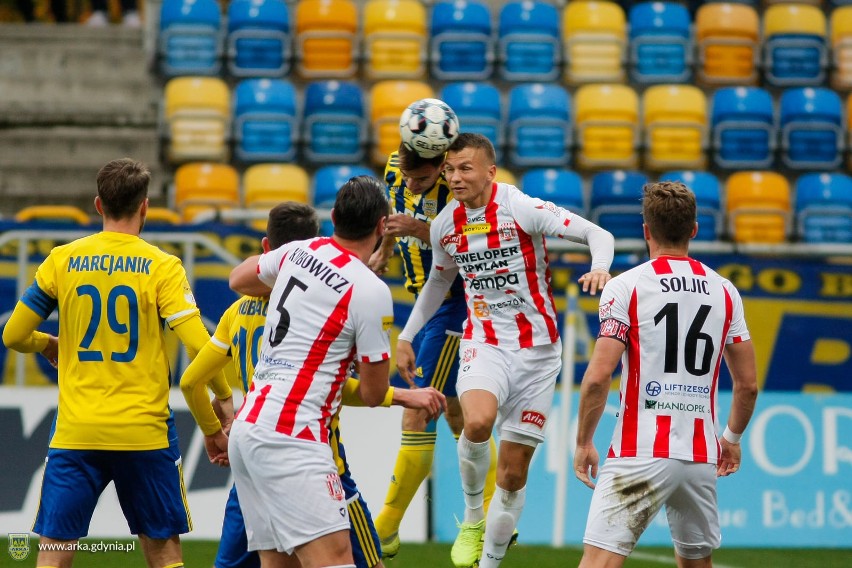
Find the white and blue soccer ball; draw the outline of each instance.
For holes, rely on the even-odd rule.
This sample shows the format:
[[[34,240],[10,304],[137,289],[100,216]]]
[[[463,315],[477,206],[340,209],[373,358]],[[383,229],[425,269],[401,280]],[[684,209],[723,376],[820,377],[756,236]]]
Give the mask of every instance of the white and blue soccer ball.
[[[403,112],[400,119],[400,132],[402,141],[406,148],[415,152],[423,158],[432,158],[444,153],[455,140],[459,133],[459,121],[451,107],[441,100],[432,98],[426,98],[411,103]]]

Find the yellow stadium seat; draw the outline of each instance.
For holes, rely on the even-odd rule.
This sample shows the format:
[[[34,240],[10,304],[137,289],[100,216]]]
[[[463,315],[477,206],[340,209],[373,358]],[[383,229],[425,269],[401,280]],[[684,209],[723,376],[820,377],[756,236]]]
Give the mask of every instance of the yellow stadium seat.
[[[346,78],[354,76],[357,71],[358,47],[357,43],[358,17],[356,4],[351,0],[300,0],[296,7],[296,28],[295,39],[297,72],[304,78]]]
[[[240,207],[239,178],[237,171],[231,165],[215,163],[189,163],[181,166],[175,172],[173,187],[173,200],[175,209],[179,211],[185,221],[193,221],[197,215],[203,211],[218,210],[230,208],[236,208]]]
[[[69,222],[84,225],[91,223],[91,217],[78,207],[66,205],[38,205],[21,208],[14,217],[17,222],[42,221],[50,221]]]
[[[422,3],[415,0],[369,0],[364,7],[364,27],[363,32],[365,72],[368,79],[399,78],[419,78],[423,76],[425,68],[427,33],[426,13]]]
[[[504,183],[516,186],[517,188],[517,180],[514,174],[509,170],[502,167],[498,167],[495,176],[494,181],[498,183]]]
[[[726,187],[726,197],[729,233],[736,243],[785,243],[790,219],[791,199],[789,183],[783,175],[773,172],[764,171],[736,172],[728,179]]]
[[[766,82],[776,86],[821,86],[824,80],[827,63],[826,32],[826,20],[822,9],[812,5],[784,3],[770,6],[763,12],[763,65]]]
[[[424,82],[409,80],[387,80],[376,83],[371,90],[371,108],[370,112],[374,138],[372,143],[371,160],[375,166],[384,166],[389,154],[397,150],[401,141],[399,131],[399,120],[402,113],[407,106],[414,101],[435,96],[431,87]]]
[[[705,169],[707,159],[705,150],[707,125],[707,106],[704,93],[697,87],[686,85],[657,85],[646,90],[643,97],[643,126],[645,134],[645,167],[651,170],[661,171],[667,169]]]
[[[564,71],[565,80],[571,84],[594,82],[623,82],[626,38],[626,18],[623,10],[616,2],[602,1],[574,1],[567,4],[563,12],[563,37],[565,64]]]
[[[831,45],[833,56],[833,63],[832,86],[836,89],[846,90],[852,87],[852,6],[848,5],[836,8],[832,13],[830,21],[831,35]]]
[[[146,218],[146,224],[160,224],[177,225],[182,223],[181,216],[175,211],[171,209],[163,207],[157,207],[149,206]]]
[[[576,159],[580,168],[635,168],[638,162],[639,102],[637,94],[631,87],[615,84],[586,85],[578,89],[575,95],[575,109],[578,151]]]
[[[260,210],[267,212],[273,207],[284,201],[295,201],[301,203],[310,203],[308,175],[304,169],[294,164],[258,164],[247,168],[243,176],[243,188],[244,204],[246,208]],[[251,221],[252,226],[256,229],[262,231],[266,230],[267,218]]]
[[[698,49],[697,75],[700,80],[708,84],[726,84],[749,85],[756,84],[758,77],[757,70],[760,34],[758,13],[752,6],[734,3],[708,3],[700,6],[695,18],[695,38]]]
[[[197,160],[224,161],[228,159],[227,135],[230,128],[230,94],[226,83],[221,79],[213,77],[179,77],[170,80],[165,87],[163,106],[164,134],[168,141],[167,154],[169,162],[176,163]]]

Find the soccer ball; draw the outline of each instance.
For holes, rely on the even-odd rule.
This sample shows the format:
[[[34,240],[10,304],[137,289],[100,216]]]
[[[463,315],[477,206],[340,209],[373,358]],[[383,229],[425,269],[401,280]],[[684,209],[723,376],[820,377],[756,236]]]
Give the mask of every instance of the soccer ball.
[[[414,101],[403,112],[400,119],[400,132],[403,143],[407,149],[415,152],[423,158],[433,158],[445,152],[458,136],[459,130],[459,121],[454,111],[443,101],[431,98]]]

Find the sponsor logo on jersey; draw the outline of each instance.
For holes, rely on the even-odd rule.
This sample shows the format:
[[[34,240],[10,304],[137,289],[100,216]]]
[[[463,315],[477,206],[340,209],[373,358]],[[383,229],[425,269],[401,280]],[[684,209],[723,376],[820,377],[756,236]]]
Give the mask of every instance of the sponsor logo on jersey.
[[[468,223],[480,223],[485,221],[485,216],[483,215],[478,215],[480,216],[472,217],[468,217],[467,220]]]
[[[394,319],[392,315],[390,316],[383,316],[382,319],[382,327],[384,331],[389,331],[391,328],[393,324]]]
[[[705,413],[705,405],[686,403],[659,401],[652,399],[646,399],[645,404],[645,409],[664,410],[673,410],[700,413]]]
[[[441,246],[445,246],[451,244],[458,245],[461,241],[462,235],[453,233],[454,234],[449,234],[442,237],[440,241]]]
[[[517,237],[516,225],[514,221],[498,223],[498,229],[499,238],[504,241],[508,241],[516,239]]]
[[[494,289],[500,290],[509,285],[519,285],[519,279],[517,274],[511,273],[513,274],[500,275],[496,275],[492,277],[468,278],[470,288],[477,291],[481,290]]]
[[[477,354],[477,349],[474,347],[469,347],[464,350],[462,357],[462,362],[466,363],[470,363],[474,359],[476,358]]]
[[[493,303],[488,306],[490,310],[497,311],[501,311],[505,308],[520,308],[522,309],[527,307],[527,303],[522,297],[516,296],[512,296],[505,300],[498,302]]]
[[[462,229],[464,234],[482,234],[490,232],[491,228],[491,223],[476,223],[474,224],[469,224],[463,225]]]
[[[532,410],[523,410],[521,418],[521,423],[526,423],[531,424],[536,426],[540,429],[543,429],[546,419],[546,418],[542,413]]]
[[[437,200],[433,199],[422,199],[421,203],[424,214],[430,217],[433,217],[437,215]]]
[[[478,318],[489,318],[491,314],[487,303],[481,300],[473,300],[473,309],[474,315]]]
[[[655,381],[651,381],[646,385],[645,389],[646,393],[650,396],[657,396],[661,393],[662,388],[659,382]]]
[[[326,483],[329,494],[334,500],[340,501],[344,501],[344,492],[340,478],[337,473],[332,473],[326,475]]]
[[[511,257],[519,253],[519,246],[511,246],[506,248],[496,249],[488,249],[481,251],[455,254],[454,259],[457,264],[461,265],[496,259]]]

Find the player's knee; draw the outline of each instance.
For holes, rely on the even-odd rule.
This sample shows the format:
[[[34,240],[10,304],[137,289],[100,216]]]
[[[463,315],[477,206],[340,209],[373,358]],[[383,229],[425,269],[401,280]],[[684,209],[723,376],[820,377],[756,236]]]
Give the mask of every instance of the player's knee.
[[[479,443],[487,441],[491,436],[493,425],[493,421],[486,416],[480,415],[476,416],[470,416],[465,420],[463,429],[465,437],[471,441]]]
[[[709,561],[711,557],[713,549],[711,546],[690,546],[678,543],[674,544],[676,555],[685,562],[678,562],[682,566],[693,567],[710,566]]]

